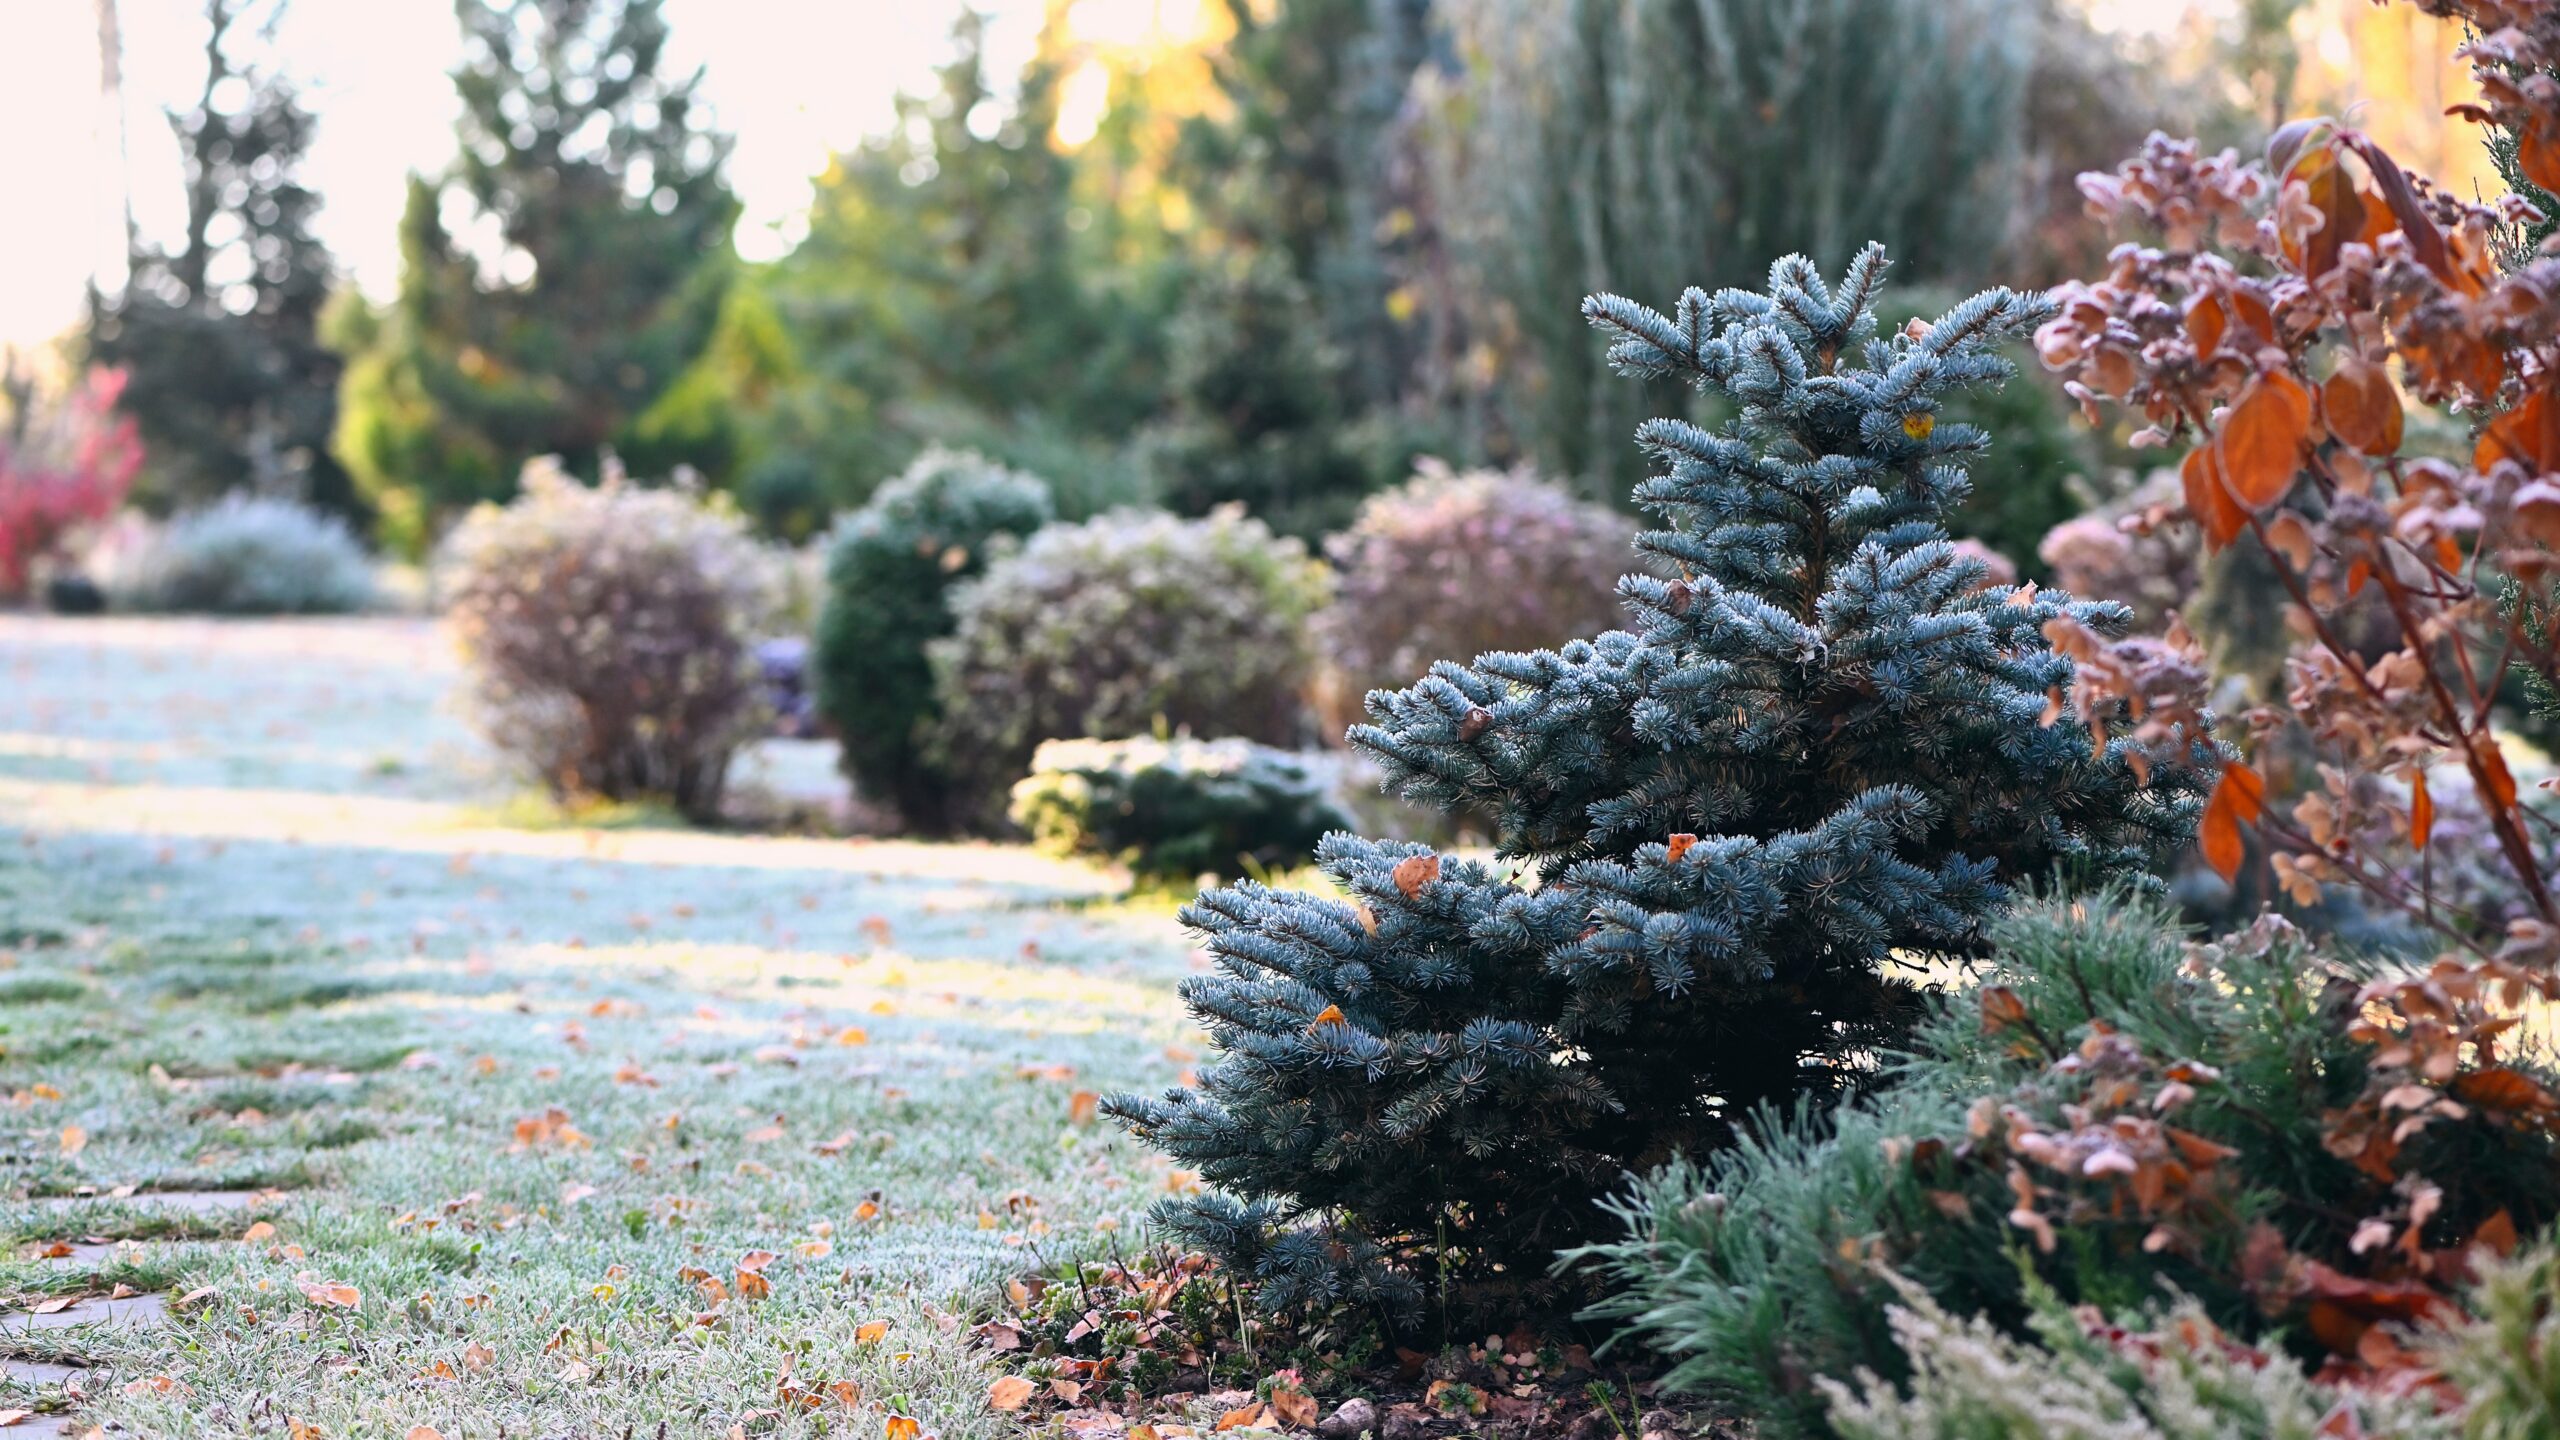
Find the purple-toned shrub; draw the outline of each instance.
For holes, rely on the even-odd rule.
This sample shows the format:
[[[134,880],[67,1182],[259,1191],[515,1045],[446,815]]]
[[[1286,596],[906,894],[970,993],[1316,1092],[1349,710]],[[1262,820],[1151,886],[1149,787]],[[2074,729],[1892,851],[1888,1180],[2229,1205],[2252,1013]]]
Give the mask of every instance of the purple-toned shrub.
[[[1540,649],[1623,624],[1625,617],[1615,593],[1618,577],[1630,568],[1635,521],[1522,471],[1453,473],[1444,465],[1429,461],[1412,481],[1367,500],[1351,528],[1330,538],[1325,548],[1339,575],[1335,600],[1313,621],[1317,648],[1323,659],[1316,696],[1320,719],[1330,739],[1367,717],[1361,702],[1368,691],[1411,685],[1439,659],[1465,662],[1487,651]]]
[[[639,488],[612,477],[599,487],[584,486],[551,464],[528,465],[521,497],[503,508],[484,503],[449,541],[444,563],[454,629],[473,670],[473,701],[483,728],[496,746],[562,798],[663,799],[696,820],[715,817],[734,752],[763,732],[769,714],[752,641],[776,600],[775,566],[738,517],[679,490]]]

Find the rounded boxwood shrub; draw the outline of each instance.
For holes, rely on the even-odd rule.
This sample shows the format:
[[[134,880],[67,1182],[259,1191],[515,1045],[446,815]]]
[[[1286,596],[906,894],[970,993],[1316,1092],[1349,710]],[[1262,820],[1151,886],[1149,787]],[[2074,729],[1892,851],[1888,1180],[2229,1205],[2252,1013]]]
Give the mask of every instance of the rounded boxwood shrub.
[[[814,647],[817,707],[841,737],[843,768],[865,798],[889,804],[909,826],[939,832],[954,823],[950,782],[929,752],[938,714],[926,646],[952,629],[949,593],[984,570],[991,556],[1050,521],[1053,506],[1047,482],[970,452],[930,449],[837,526],[828,545],[826,596]]]
[[[132,608],[179,612],[244,615],[352,613],[369,607],[376,595],[372,565],[361,542],[341,520],[288,500],[234,493],[209,506],[181,514],[166,525],[140,555],[119,599]]]
[[[562,798],[662,799],[695,820],[716,817],[731,757],[762,730],[767,716],[753,643],[777,596],[773,562],[737,515],[682,491],[638,488],[613,477],[590,489],[549,463],[528,466],[520,498],[502,508],[486,503],[474,510],[448,541],[442,566],[456,634],[471,666],[475,705],[488,738]]]
[[[1002,821],[1005,797],[1042,741],[1061,738],[1117,739],[1175,729],[1286,744],[1298,740],[1306,727],[1302,695],[1312,666],[1307,621],[1329,596],[1329,575],[1295,539],[1281,539],[1234,507],[1224,507],[1203,518],[1187,521],[1163,513],[1124,511],[1044,530],[953,595],[954,632],[931,647],[942,720],[936,747],[961,796],[988,824]]]
[[[1034,754],[1031,774],[1013,787],[1010,816],[1043,850],[1120,862],[1145,879],[1187,880],[1206,872],[1230,873],[1242,862],[1266,869],[1307,863],[1325,832],[1350,828],[1351,820],[1330,798],[1327,777],[1306,755],[1238,739],[1144,738],[1116,741],[1054,740],[1043,743]]]
[[[1367,719],[1362,700],[1369,691],[1411,685],[1441,658],[1548,648],[1612,626],[1623,617],[1615,586],[1630,562],[1636,525],[1619,511],[1581,500],[1525,471],[1455,473],[1433,462],[1406,484],[1365,501],[1353,526],[1325,542],[1339,579],[1334,601],[1314,619],[1314,635],[1323,663],[1317,690],[1319,718],[1329,740]]]

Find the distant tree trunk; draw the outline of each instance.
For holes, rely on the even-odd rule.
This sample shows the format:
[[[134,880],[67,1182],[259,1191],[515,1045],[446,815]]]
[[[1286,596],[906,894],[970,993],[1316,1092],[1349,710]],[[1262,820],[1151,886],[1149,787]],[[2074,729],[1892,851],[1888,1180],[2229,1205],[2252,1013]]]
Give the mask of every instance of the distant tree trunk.
[[[102,235],[94,262],[93,283],[100,293],[113,293],[123,289],[136,236],[132,208],[128,142],[122,88],[121,32],[116,0],[94,0],[98,29],[100,68],[100,97],[98,115],[98,140],[102,159],[115,179],[111,213],[100,216],[103,225],[114,229],[111,237]]]

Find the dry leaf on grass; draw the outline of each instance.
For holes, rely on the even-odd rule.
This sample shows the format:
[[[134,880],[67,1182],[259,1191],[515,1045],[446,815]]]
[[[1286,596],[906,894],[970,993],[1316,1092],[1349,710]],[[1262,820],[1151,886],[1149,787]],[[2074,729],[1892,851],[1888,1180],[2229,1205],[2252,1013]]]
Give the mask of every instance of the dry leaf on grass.
[[[996,1380],[989,1386],[988,1401],[991,1408],[1001,1411],[1019,1410],[1027,1403],[1036,1391],[1034,1383],[1025,1377],[1009,1375]]]

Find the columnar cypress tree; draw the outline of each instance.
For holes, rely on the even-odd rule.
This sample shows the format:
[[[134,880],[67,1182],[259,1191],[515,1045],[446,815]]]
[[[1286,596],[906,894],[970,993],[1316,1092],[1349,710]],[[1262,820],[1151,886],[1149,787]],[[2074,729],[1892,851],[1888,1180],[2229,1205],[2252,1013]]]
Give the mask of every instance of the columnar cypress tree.
[[[1854,1087],[1873,1048],[1902,1036],[1922,1003],[1910,965],[1978,952],[1983,926],[2017,887],[2061,870],[2087,880],[2140,874],[2192,833],[2198,754],[2149,756],[2047,712],[2072,667],[2040,634],[2059,615],[2108,632],[2130,620],[2122,606],[1985,583],[1940,528],[1988,436],[1933,416],[1948,393],[2008,377],[1994,346],[2051,313],[2044,299],[1988,290],[1925,325],[1877,338],[1873,309],[1886,260],[1867,247],[1835,295],[1801,256],[1776,264],[1766,293],[1688,290],[1671,317],[1609,294],[1585,303],[1620,373],[1720,389],[1739,409],[1722,431],[1655,419],[1637,437],[1659,468],[1635,494],[1664,524],[1637,541],[1661,571],[1620,581],[1634,627],[1548,651],[1441,662],[1412,688],[1367,697],[1373,721],[1350,732],[1409,800],[1496,817],[1499,864],[1447,859],[1419,846],[1331,835],[1319,853],[1343,900],[1243,884],[1206,893],[1184,912],[1218,965],[1183,992],[1224,1053],[1196,1089],[1112,1100],[1115,1116],[1226,1191],[1168,1202],[1158,1216],[1181,1236],[1262,1277],[1269,1304],[1353,1297],[1412,1313],[1433,1281],[1493,1304],[1544,1276],[1554,1252],[1591,1234],[1597,1196],[1627,1170],[1726,1144],[1755,1107]]]

